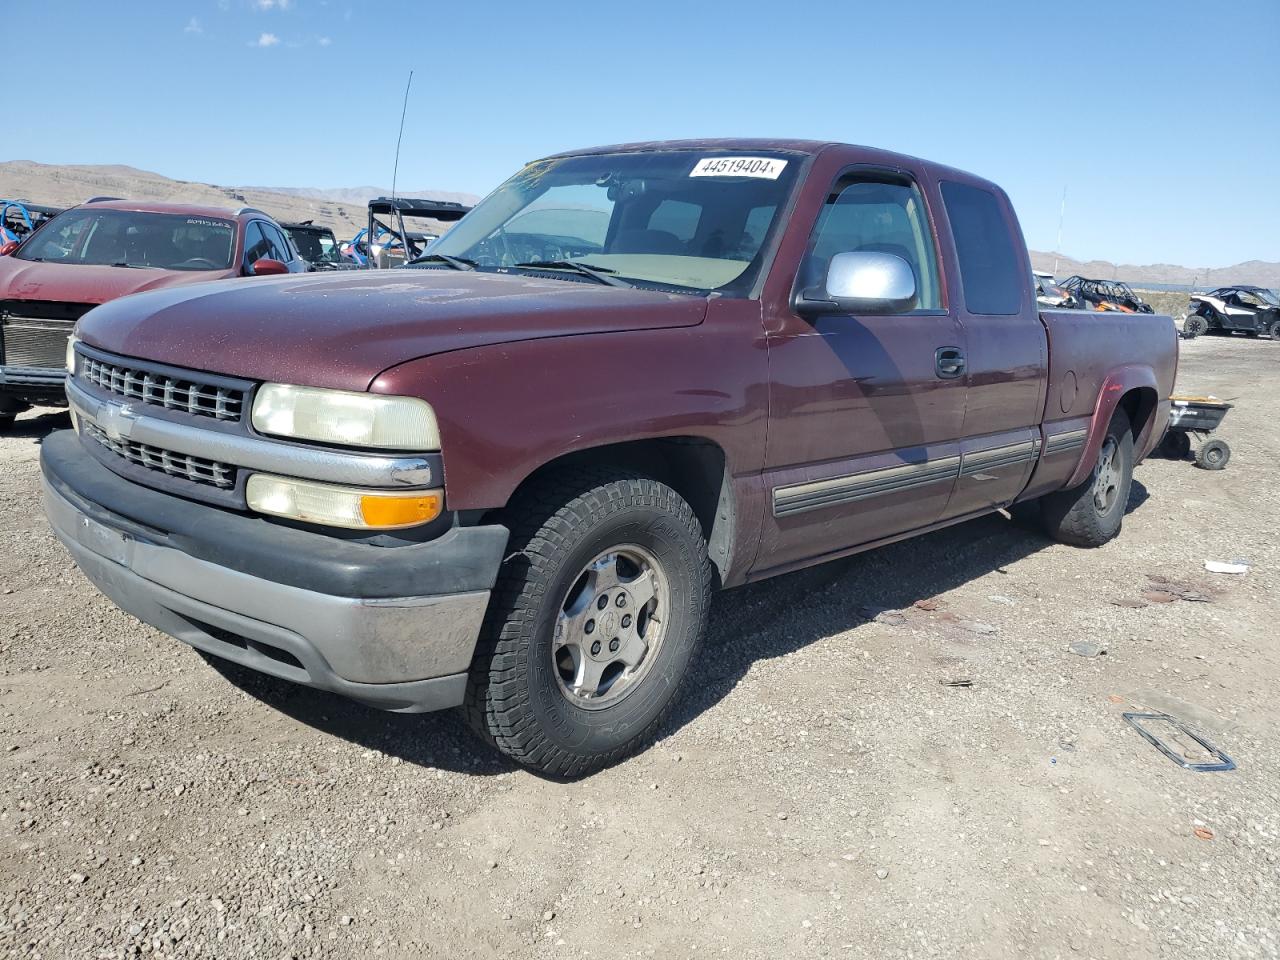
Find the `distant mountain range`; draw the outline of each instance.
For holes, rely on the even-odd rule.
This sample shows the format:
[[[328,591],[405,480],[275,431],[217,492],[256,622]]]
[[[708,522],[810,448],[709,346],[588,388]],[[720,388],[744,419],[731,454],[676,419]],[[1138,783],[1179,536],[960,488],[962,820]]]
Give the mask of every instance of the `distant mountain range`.
[[[1053,272],[1060,280],[1074,274],[1097,279],[1118,279],[1139,287],[1145,283],[1165,287],[1201,289],[1240,284],[1251,285],[1280,289],[1280,263],[1255,260],[1220,268],[1195,268],[1166,264],[1132,265],[1099,260],[1081,261],[1064,255],[1047,252],[1031,251],[1032,268]]]
[[[217,185],[171,179],[155,173],[121,165],[51,165],[25,161],[0,162],[0,198],[18,198],[58,206],[70,206],[99,195],[136,199],[203,204],[231,208],[250,206],[264,210],[280,221],[310,220],[330,226],[341,239],[349,238],[366,225],[368,200],[391,193],[389,188],[359,187],[330,190]],[[424,189],[396,191],[402,196],[472,203],[479,198],[464,193]]]
[[[26,161],[0,162],[0,197],[29,199],[33,202],[69,206],[96,195],[229,206],[256,206],[283,221],[311,220],[331,226],[341,239],[351,236],[366,224],[366,205],[370,199],[391,194],[390,188],[370,186],[332,188],[229,186],[174,180],[155,173],[119,165],[49,165]],[[1098,260],[1082,261],[1059,253],[1030,251],[1034,268],[1052,271],[1060,278],[1075,274],[1096,278],[1124,280],[1136,286],[1147,283],[1186,288],[1194,285],[1200,288],[1234,284],[1253,284],[1280,289],[1280,262],[1253,261],[1215,269],[1163,264],[1134,265]],[[401,196],[475,204],[479,198],[471,194],[433,189],[405,189],[396,191]]]

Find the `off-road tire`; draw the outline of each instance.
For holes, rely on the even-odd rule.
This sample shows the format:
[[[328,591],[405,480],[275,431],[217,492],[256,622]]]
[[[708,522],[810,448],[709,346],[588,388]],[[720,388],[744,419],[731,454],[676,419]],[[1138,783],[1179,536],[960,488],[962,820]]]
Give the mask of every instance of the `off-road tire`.
[[[1268,334],[1271,340],[1276,341],[1280,341],[1280,320],[1272,322],[1268,328]]]
[[[1100,480],[1101,453],[1090,475],[1084,482],[1074,488],[1049,494],[1042,498],[1041,511],[1045,528],[1051,537],[1063,543],[1083,547],[1099,547],[1114,538],[1120,531],[1131,488],[1134,457],[1132,432],[1128,416],[1123,409],[1117,409],[1109,424],[1100,449],[1105,449],[1109,439],[1113,440],[1119,479],[1107,509],[1100,509],[1094,497]]]
[[[1231,455],[1230,447],[1226,442],[1220,439],[1211,439],[1203,444],[1196,450],[1195,461],[1198,467],[1208,470],[1223,470],[1227,465]]]
[[[1193,314],[1185,319],[1183,326],[1183,334],[1185,339],[1193,339],[1208,332],[1209,328],[1209,324],[1207,319],[1201,315],[1197,314]]]
[[[535,485],[503,517],[512,534],[473,660],[464,708],[469,724],[485,740],[519,764],[558,778],[580,777],[609,766],[649,741],[675,704],[704,635],[711,593],[711,569],[701,526],[689,504],[670,487],[650,478],[619,470],[595,469],[561,473]],[[660,562],[668,585],[668,620],[653,662],[630,693],[615,703],[586,710],[563,694],[552,657],[554,626],[565,596],[587,563],[602,551],[624,544],[638,544]]]

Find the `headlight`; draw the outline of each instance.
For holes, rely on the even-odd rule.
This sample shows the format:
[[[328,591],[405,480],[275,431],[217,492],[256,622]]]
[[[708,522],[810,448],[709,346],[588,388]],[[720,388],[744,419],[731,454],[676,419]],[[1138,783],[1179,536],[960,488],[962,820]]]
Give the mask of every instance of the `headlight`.
[[[440,449],[439,433],[435,415],[430,405],[420,399],[268,383],[259,388],[252,410],[252,425],[262,433],[347,446],[424,451]]]
[[[256,512],[325,525],[361,529],[392,529],[421,525],[437,518],[443,509],[443,492],[438,490],[378,491],[304,481],[264,474],[253,474],[247,479],[246,496],[249,507]]]
[[[74,374],[75,370],[75,356],[74,345],[80,341],[78,337],[73,334],[68,337],[65,358],[65,363],[66,369],[69,374]]]

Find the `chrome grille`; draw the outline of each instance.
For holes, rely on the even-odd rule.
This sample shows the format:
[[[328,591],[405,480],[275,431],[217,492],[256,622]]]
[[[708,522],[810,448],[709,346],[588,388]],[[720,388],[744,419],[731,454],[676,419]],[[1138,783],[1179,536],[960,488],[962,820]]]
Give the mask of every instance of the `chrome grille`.
[[[225,421],[240,421],[246,396],[244,391],[112,363],[81,353],[79,357],[78,375],[85,380],[111,393],[168,409]]]
[[[126,440],[114,440],[95,424],[85,422],[84,429],[86,434],[119,456],[137,465],[176,477],[226,490],[234,488],[236,481],[236,467],[207,459],[174,452],[149,445]]]

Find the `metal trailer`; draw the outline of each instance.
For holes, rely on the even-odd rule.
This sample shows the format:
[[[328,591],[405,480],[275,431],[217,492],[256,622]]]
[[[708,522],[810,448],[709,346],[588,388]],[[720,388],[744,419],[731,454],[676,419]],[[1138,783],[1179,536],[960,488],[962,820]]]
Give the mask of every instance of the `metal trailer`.
[[[1195,440],[1194,460],[1197,466],[1210,470],[1223,470],[1230,460],[1231,450],[1225,440],[1208,437],[1220,424],[1234,404],[1212,397],[1172,396],[1169,423],[1160,448],[1164,455],[1174,459],[1185,459],[1192,451],[1194,436]]]

